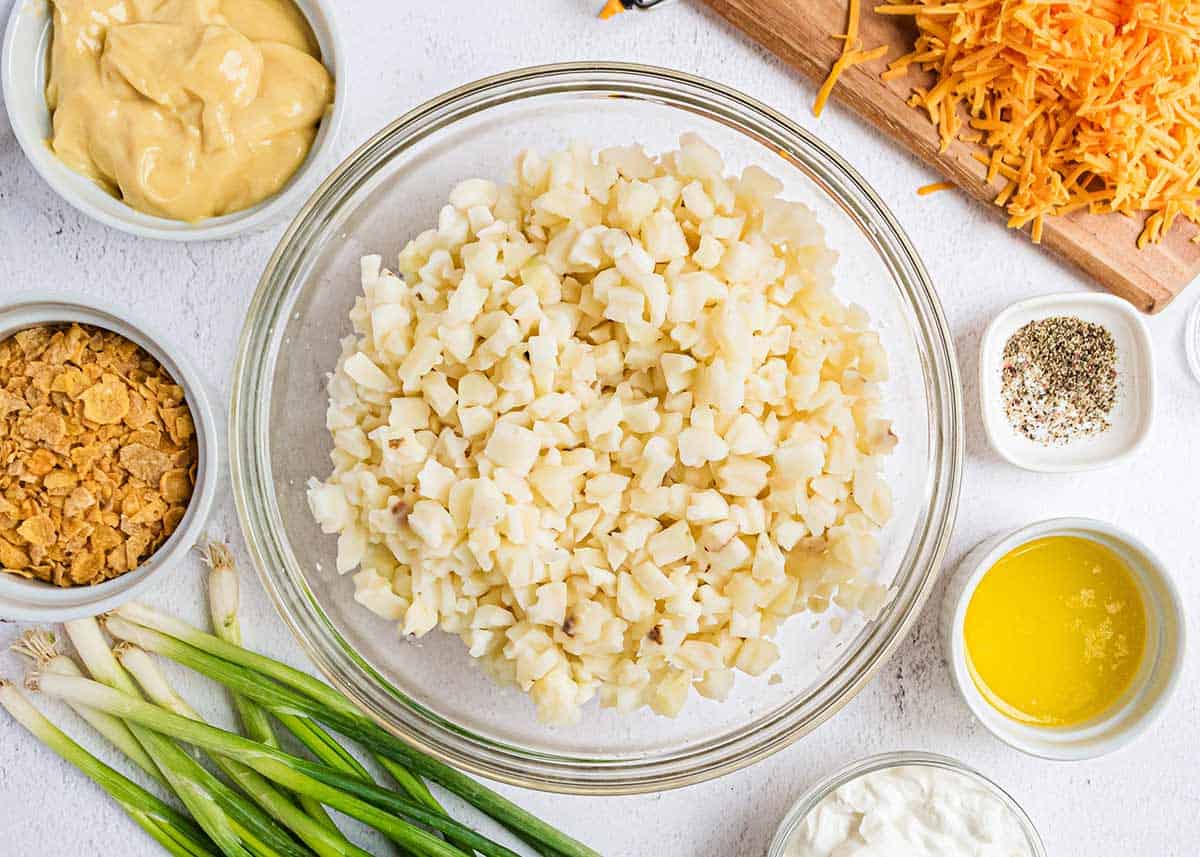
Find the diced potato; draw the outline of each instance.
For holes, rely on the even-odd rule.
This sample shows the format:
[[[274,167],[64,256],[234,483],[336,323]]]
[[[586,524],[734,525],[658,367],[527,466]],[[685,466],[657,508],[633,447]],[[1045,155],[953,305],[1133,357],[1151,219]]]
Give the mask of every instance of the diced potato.
[[[324,532],[337,535],[336,570],[354,574],[355,600],[414,637],[438,628],[457,635],[491,676],[526,690],[546,723],[573,723],[591,698],[625,713],[646,706],[667,717],[680,713],[691,691],[718,701],[729,696],[736,670],[761,677],[780,656],[770,636],[794,612],[856,611],[874,618],[892,595],[868,574],[879,560],[880,532],[893,513],[884,458],[899,442],[880,404],[888,357],[864,310],[840,303],[833,291],[833,255],[808,207],[780,198],[783,184],[754,164],[729,178],[719,152],[689,133],[676,151],[655,157],[635,145],[592,152],[581,143],[545,156],[523,151],[515,160],[512,184],[470,178],[454,186],[435,223],[400,250],[396,275],[375,255],[361,260],[362,293],[350,314],[353,327],[327,385],[332,474],[308,484],[309,507]]]

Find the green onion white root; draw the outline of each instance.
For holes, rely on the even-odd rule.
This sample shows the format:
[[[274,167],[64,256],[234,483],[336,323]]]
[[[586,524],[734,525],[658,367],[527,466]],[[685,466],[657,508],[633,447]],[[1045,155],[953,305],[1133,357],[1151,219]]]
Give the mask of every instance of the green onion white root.
[[[151,758],[124,723],[112,715],[81,705],[71,707],[76,713],[135,764],[154,779],[165,785],[165,780]],[[60,653],[57,646],[57,639],[53,633],[42,629],[32,629],[24,632],[17,642],[10,647],[13,651],[30,659],[37,671],[64,675],[83,676],[82,672],[74,660]]]

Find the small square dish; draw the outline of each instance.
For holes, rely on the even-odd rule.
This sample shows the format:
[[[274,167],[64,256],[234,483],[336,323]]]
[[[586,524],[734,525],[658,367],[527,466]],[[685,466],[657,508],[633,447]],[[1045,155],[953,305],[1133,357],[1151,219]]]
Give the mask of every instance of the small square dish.
[[[1020,467],[1039,472],[1069,472],[1095,469],[1111,465],[1131,456],[1149,434],[1153,416],[1155,388],[1152,346],[1144,323],[1135,308],[1119,297],[1084,292],[1050,295],[1022,301],[1001,312],[988,327],[981,342],[980,365],[980,391],[982,418],[989,443],[1003,458]],[[1013,426],[1005,412],[1002,395],[1005,346],[1009,339],[1027,323],[1058,316],[1072,317],[1104,327],[1111,335],[1115,349],[1116,401],[1107,415],[1109,426],[1102,431],[1061,443],[1047,443],[1031,439]]]

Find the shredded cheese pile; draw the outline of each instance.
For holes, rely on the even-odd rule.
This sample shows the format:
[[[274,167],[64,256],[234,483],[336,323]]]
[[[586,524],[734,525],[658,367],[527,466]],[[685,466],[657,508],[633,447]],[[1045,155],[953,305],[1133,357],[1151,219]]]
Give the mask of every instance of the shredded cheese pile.
[[[932,0],[894,2],[876,9],[879,14],[913,16],[919,32],[913,51],[891,63],[885,77],[896,77],[915,65],[937,73],[931,89],[916,88],[909,103],[926,110],[940,133],[943,152],[955,138],[981,143],[991,154],[977,156],[988,167],[988,180],[1007,180],[995,201],[1007,209],[1011,228],[1031,227],[1033,241],[1040,241],[1044,217],[1085,209],[1095,213],[1149,214],[1137,246],[1160,240],[1180,217],[1200,224],[1200,2],[1196,0]]]
[[[847,33],[841,37],[844,41],[842,52],[831,69],[830,73],[818,91],[812,110],[814,116],[820,117],[829,96],[841,74],[850,67],[879,58],[887,52],[887,46],[882,46],[869,50],[864,50],[858,35],[859,24],[861,13],[860,0],[849,0]]]

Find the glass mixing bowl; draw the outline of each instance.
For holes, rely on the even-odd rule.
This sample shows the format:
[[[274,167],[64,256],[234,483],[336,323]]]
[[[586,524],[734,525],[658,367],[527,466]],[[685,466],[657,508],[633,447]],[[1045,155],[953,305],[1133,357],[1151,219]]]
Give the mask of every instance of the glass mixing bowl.
[[[475,773],[529,787],[584,793],[626,793],[682,786],[737,769],[786,746],[834,714],[865,684],[901,641],[934,582],[953,522],[963,455],[961,396],[949,332],[925,270],[891,213],[841,157],[785,117],[738,92],[705,80],[658,68],[617,64],[567,64],[519,70],[466,85],[419,107],[389,125],[349,157],[319,188],[294,220],[265,269],[242,334],[230,414],[232,475],[237,505],[253,560],[271,597],[317,667],[343,692],[392,731],[428,752]],[[777,679],[741,677],[723,704],[695,697],[673,721],[645,711],[624,716],[591,703],[578,726],[551,728],[538,724],[531,701],[516,689],[497,686],[473,663],[459,638],[436,631],[412,643],[353,600],[353,583],[335,574],[335,538],[321,534],[306,505],[305,480],[329,474],[324,382],[351,327],[347,313],[360,291],[358,258],[376,252],[393,259],[406,241],[432,224],[452,185],[469,176],[504,178],[518,149],[549,150],[579,139],[598,147],[637,142],[656,152],[672,148],[684,131],[697,131],[724,154],[729,171],[757,162],[786,183],[785,195],[812,206],[839,256],[838,293],[868,309],[892,358],[886,401],[901,441],[888,466],[897,514],[884,534],[879,575],[895,586],[895,597],[874,622],[797,615],[781,629]]]

